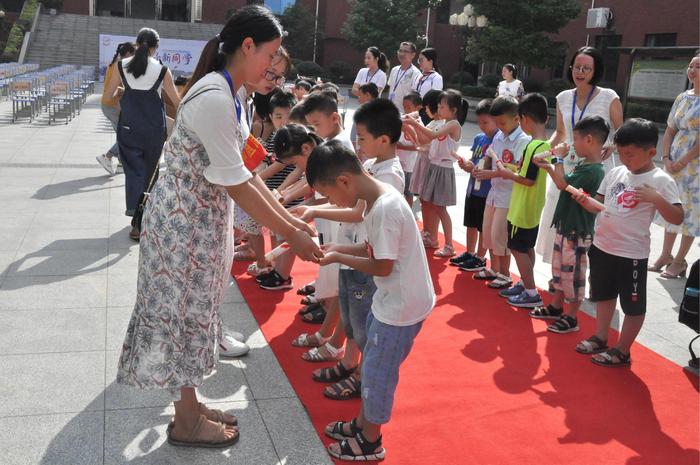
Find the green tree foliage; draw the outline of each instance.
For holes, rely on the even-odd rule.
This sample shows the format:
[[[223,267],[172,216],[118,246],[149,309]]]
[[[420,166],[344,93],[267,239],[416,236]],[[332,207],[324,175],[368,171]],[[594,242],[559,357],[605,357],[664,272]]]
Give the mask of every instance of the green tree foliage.
[[[390,59],[394,58],[400,42],[405,41],[419,42],[419,33],[426,27],[418,19],[419,14],[429,5],[434,6],[441,2],[434,0],[350,0],[351,9],[342,31],[344,36],[355,49],[362,51],[371,46],[376,46],[386,54]]]
[[[579,0],[541,0],[533,1],[511,0],[469,0],[477,15],[485,15],[488,19],[488,27],[471,35],[467,43],[468,60],[473,62],[494,61],[500,63],[510,62],[521,63],[539,67],[558,65],[566,49],[565,43],[552,40],[551,36],[579,15],[581,6]]]
[[[26,0],[24,4],[20,15],[11,29],[2,55],[0,61],[5,62],[11,62],[18,60],[21,49],[25,32],[29,31],[38,7],[38,0]]]
[[[313,59],[314,36],[313,32],[315,29],[315,16],[309,9],[297,2],[285,9],[284,13],[279,18],[287,34],[283,41],[283,45],[285,46],[292,57],[307,61]],[[321,55],[321,48],[323,37],[322,26],[319,22],[317,40],[317,60]]]

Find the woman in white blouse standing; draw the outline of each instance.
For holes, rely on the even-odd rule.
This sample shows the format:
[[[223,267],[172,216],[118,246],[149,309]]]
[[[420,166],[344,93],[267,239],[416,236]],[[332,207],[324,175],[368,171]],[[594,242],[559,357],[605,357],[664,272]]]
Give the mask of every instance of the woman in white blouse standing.
[[[172,133],[164,148],[166,171],[156,184],[146,208],[140,245],[137,298],[118,363],[117,382],[139,388],[168,390],[174,396],[175,416],[168,429],[168,442],[173,445],[191,447],[230,447],[239,437],[236,417],[198,403],[195,390],[214,369],[221,332],[219,310],[229,280],[233,253],[231,198],[261,224],[282,236],[303,259],[316,261],[323,254],[306,232],[310,227],[289,214],[272,195],[263,182],[244,167],[242,152],[250,133],[237,92],[245,83],[262,79],[278,52],[283,32],[278,20],[261,6],[247,6],[236,11],[217,36],[206,44],[192,79],[196,82],[183,98]]]
[[[601,52],[595,48],[587,46],[579,49],[571,60],[568,72],[568,79],[576,86],[572,89],[564,91],[557,95],[557,124],[556,129],[549,141],[552,147],[566,141],[570,148],[569,154],[564,161],[565,172],[569,173],[581,159],[577,156],[573,147],[573,128],[578,121],[588,116],[600,116],[610,125],[610,133],[603,150],[603,164],[606,172],[615,166],[612,141],[615,131],[623,124],[623,112],[620,98],[613,89],[604,88],[597,85],[604,76],[604,64]],[[549,177],[546,202],[541,219],[541,228],[535,251],[541,255],[546,263],[551,263],[552,249],[555,232],[551,224],[558,197],[559,191]]]
[[[502,76],[504,80],[499,83],[496,96],[511,96],[519,100],[525,93],[523,85],[521,81],[517,79],[518,74],[518,70],[516,66],[510,63],[504,65],[502,69]]]
[[[364,60],[366,67],[359,70],[352,88],[352,94],[359,97],[359,87],[364,84],[373,83],[377,86],[380,97],[387,82],[387,77],[386,73],[389,68],[389,62],[385,54],[373,45],[366,50]]]
[[[421,72],[422,73],[414,78],[413,86],[413,90],[417,91],[422,97],[429,91],[434,89],[439,90],[443,90],[443,79],[440,73],[437,61],[438,57],[437,51],[433,48],[428,48],[422,49],[417,60]]]

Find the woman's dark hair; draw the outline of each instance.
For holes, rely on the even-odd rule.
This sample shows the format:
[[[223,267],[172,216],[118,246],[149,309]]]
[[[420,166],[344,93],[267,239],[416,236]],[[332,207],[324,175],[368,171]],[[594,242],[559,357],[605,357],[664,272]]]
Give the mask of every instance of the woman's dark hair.
[[[440,72],[440,70],[437,62],[438,56],[437,50],[431,47],[422,49],[419,55],[422,55],[428,60],[432,62],[433,68],[436,72]]]
[[[597,85],[603,77],[604,73],[604,64],[603,57],[600,51],[594,47],[584,46],[577,50],[571,59],[567,72],[567,77],[570,82],[574,84],[573,73],[573,67],[577,57],[582,54],[590,56],[594,62],[594,69],[593,74],[589,81],[591,85]]]
[[[456,110],[456,118],[460,125],[463,125],[466,119],[469,108],[469,104],[467,100],[463,98],[462,94],[458,91],[453,89],[449,89],[441,93],[440,101],[444,100],[450,109]]]
[[[321,138],[301,124],[291,123],[282,127],[276,131],[273,141],[274,152],[276,157],[281,160],[289,159],[294,156],[300,155],[302,151],[302,145],[306,143],[311,143],[317,146],[324,142]]]
[[[378,68],[382,70],[385,74],[389,68],[389,61],[384,53],[379,50],[376,46],[370,46],[367,50],[374,58],[378,59]]]
[[[280,90],[282,89],[276,88],[269,93],[264,95],[257,92],[254,93],[253,98],[253,102],[255,110],[257,114],[261,119],[266,120],[270,115],[272,111],[270,104],[271,99],[278,93],[282,91]]]
[[[154,29],[148,28],[142,28],[139,32],[136,41],[137,48],[134,56],[127,66],[127,71],[137,78],[145,74],[148,66],[149,52],[150,49],[158,46],[159,42],[159,35]]]
[[[513,79],[517,79],[518,73],[518,69],[514,64],[508,63],[503,66],[503,67],[507,69],[511,72]]]
[[[115,53],[111,61],[110,66],[115,63],[119,59],[125,58],[127,54],[132,54],[136,51],[133,43],[129,42],[119,43]]]
[[[210,72],[222,70],[225,66],[227,58],[235,53],[240,47],[245,39],[249,37],[257,44],[271,41],[283,36],[284,32],[278,19],[267,9],[259,5],[249,5],[235,11],[226,23],[220,33],[206,43],[186,91],[190,89],[196,82]]]
[[[431,89],[423,96],[422,101],[423,107],[425,108],[427,107],[433,114],[437,114],[437,109],[442,93],[442,91],[435,89]]]

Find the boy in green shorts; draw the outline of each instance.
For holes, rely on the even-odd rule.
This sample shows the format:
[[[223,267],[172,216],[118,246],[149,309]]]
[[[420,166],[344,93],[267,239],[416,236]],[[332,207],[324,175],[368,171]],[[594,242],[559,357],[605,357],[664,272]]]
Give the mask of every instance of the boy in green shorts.
[[[499,295],[507,298],[510,305],[518,307],[537,307],[543,304],[534,282],[535,247],[541,213],[544,206],[546,189],[546,173],[533,163],[533,157],[537,154],[549,151],[550,146],[547,141],[545,125],[548,119],[548,106],[545,97],[537,93],[531,93],[524,96],[518,107],[521,128],[533,138],[525,147],[517,171],[510,170],[500,160],[496,164],[502,178],[513,180],[513,186],[507,218],[508,223],[508,248],[512,251],[522,280],[508,289],[500,290]]]

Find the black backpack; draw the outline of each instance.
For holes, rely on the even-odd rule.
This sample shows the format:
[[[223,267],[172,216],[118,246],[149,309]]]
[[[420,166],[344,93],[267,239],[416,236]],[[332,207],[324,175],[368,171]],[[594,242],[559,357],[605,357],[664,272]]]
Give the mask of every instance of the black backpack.
[[[679,322],[684,324],[692,329],[697,333],[700,333],[699,305],[700,301],[698,293],[698,289],[700,286],[700,260],[696,260],[693,264],[686,282],[684,294],[679,311]],[[699,335],[691,340],[689,347],[689,351],[691,355],[691,359],[689,363],[691,367],[698,368],[699,361],[692,348],[692,343],[700,337]]]

